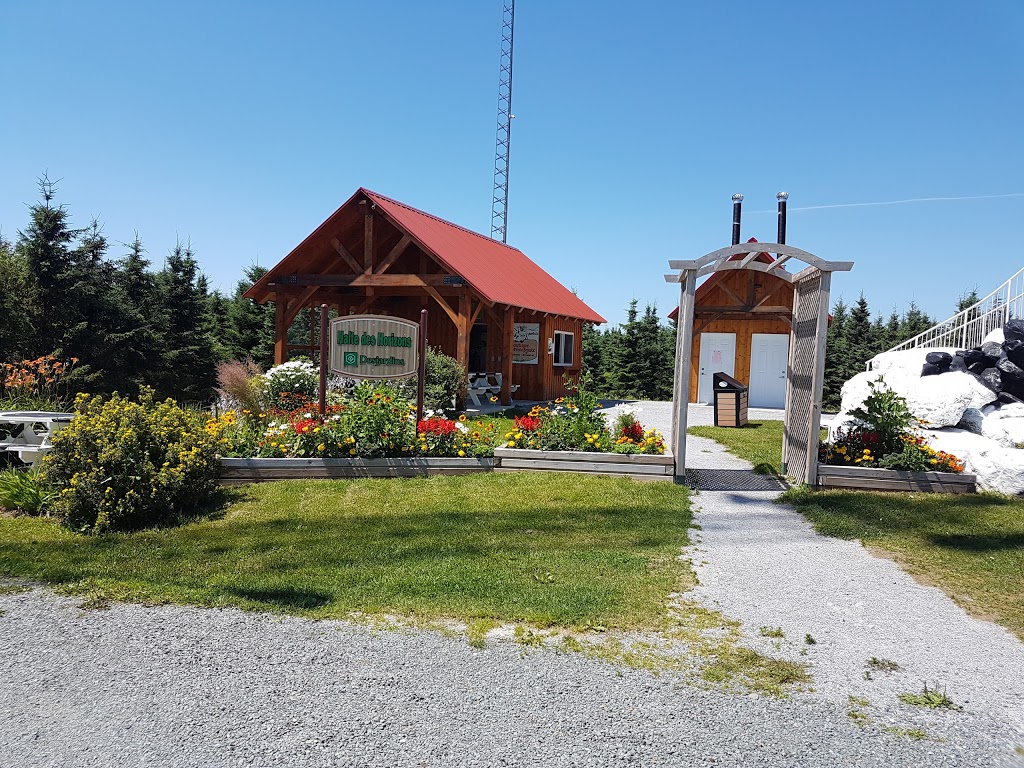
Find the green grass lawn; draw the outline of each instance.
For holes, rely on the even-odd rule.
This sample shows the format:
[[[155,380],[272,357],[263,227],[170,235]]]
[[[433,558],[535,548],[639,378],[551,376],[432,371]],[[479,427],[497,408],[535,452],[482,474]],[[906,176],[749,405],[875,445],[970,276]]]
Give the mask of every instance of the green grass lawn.
[[[561,474],[480,474],[427,479],[275,482],[235,489],[224,514],[172,528],[125,534],[87,537],[69,532],[50,520],[26,517],[0,518],[0,576],[42,581],[69,592],[101,600],[169,602],[286,612],[313,617],[344,617],[351,612],[390,613],[426,619],[453,617],[570,626],[653,627],[664,617],[667,593],[688,589],[693,580],[687,564],[676,557],[687,542],[691,517],[686,489],[672,484]]]
[[[781,461],[783,437],[783,422],[775,420],[750,421],[746,427],[734,428],[707,426],[695,426],[688,429],[688,434],[711,439],[724,446],[731,453],[752,463],[756,472],[764,474],[781,474]]]
[[[1024,499],[985,494],[971,495],[877,493],[791,489],[781,499],[793,504],[812,522],[818,533],[848,539],[860,539],[864,544],[891,554],[909,573],[942,589],[967,611],[1003,624],[1024,640]]]

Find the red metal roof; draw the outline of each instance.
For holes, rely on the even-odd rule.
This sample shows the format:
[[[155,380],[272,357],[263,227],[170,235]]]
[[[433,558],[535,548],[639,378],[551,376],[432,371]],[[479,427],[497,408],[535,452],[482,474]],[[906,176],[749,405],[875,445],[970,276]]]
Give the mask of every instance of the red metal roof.
[[[380,212],[412,237],[420,247],[451,273],[463,277],[480,296],[491,302],[599,323],[607,321],[539,266],[517,249],[367,189],[361,187],[354,195],[248,291],[245,295],[258,301],[267,301],[270,285],[276,276],[298,273],[310,253],[327,243],[343,212],[364,196],[374,203]]]
[[[519,250],[510,246],[369,190],[360,190],[452,273],[460,275],[482,296],[490,301],[600,323],[607,322],[579,298]]]

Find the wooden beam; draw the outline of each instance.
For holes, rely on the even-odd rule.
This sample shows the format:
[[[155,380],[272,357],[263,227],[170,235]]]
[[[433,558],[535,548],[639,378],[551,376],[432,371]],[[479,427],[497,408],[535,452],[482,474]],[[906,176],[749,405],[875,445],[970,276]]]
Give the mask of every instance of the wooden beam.
[[[286,325],[290,327],[298,313],[300,312],[304,304],[310,300],[315,293],[319,290],[319,286],[310,286],[303,291],[299,296],[289,302],[289,307],[285,321]]]
[[[787,314],[792,312],[791,308],[783,306],[764,306],[747,304],[743,306],[698,306],[694,313],[698,315],[704,315],[712,313],[723,313],[728,314],[732,313],[741,314]]]
[[[356,274],[300,274],[277,277],[275,286],[327,286],[336,287],[359,286],[401,287],[412,287],[421,288],[426,285],[439,286],[451,285],[450,279],[458,276],[443,274],[369,274],[360,272]]]
[[[391,250],[382,262],[378,266],[375,270],[375,274],[380,275],[387,271],[403,253],[406,248],[412,241],[411,235],[405,234],[395,246]]]
[[[805,263],[819,268],[823,271],[851,271],[854,262],[833,262],[822,259],[815,255],[789,245],[774,243],[748,243],[729,246],[707,254],[699,259],[693,260],[669,260],[669,268],[675,270],[681,270],[700,269],[717,261],[730,259],[734,256],[754,252],[764,252],[777,254],[781,257],[787,255],[798,258]],[[760,264],[765,268],[771,265]],[[751,268],[752,264],[744,268]]]
[[[786,283],[779,282],[761,298],[761,300],[753,307],[755,309],[764,305],[780,291],[785,284]]]
[[[356,306],[355,314],[362,314],[368,310],[377,300],[379,297],[371,293],[357,308]]]
[[[348,250],[341,243],[337,237],[331,239],[331,244],[345,263],[352,269],[354,273],[360,273],[362,270],[358,263]]]
[[[743,305],[745,302],[722,281],[718,283],[715,287],[720,288],[724,292],[738,304],[736,305]]]
[[[279,365],[285,362],[287,357],[287,336],[288,326],[285,322],[288,300],[285,296],[275,295],[275,331],[274,354],[275,365]]]
[[[726,313],[718,313],[704,320],[704,322],[698,327],[694,327],[693,335],[698,335],[709,325],[722,317]],[[689,383],[687,383],[687,392],[686,397],[689,398]]]
[[[430,286],[425,286],[424,289],[441,307],[446,313],[455,325],[458,326],[459,322],[458,315],[448,304],[434,288]]]
[[[500,400],[503,405],[512,405],[511,393],[513,368],[512,360],[513,356],[513,346],[514,316],[513,311],[510,307],[505,310],[501,323],[502,327],[502,347],[501,364],[502,378],[500,394]]]
[[[473,310],[469,323],[470,328],[476,322],[484,305],[484,301],[478,301],[475,311]]]
[[[688,409],[695,301],[696,275],[695,271],[687,271],[680,287],[679,316],[675,361],[673,404],[673,422],[672,449],[675,465],[675,475],[681,483],[685,475]]]
[[[364,255],[363,253],[364,272],[368,275],[372,273],[373,241],[373,219],[372,206],[367,211],[364,221]]]
[[[470,326],[469,322],[471,314],[469,295],[460,295],[458,304],[457,341],[457,358],[468,373],[469,337]]]

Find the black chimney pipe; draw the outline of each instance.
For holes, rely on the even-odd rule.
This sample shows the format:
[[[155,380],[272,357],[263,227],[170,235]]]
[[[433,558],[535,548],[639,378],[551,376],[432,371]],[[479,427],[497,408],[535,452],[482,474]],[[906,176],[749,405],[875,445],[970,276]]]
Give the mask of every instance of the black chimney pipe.
[[[740,240],[741,216],[741,207],[743,198],[743,194],[737,193],[732,196],[733,206],[733,217],[732,240],[732,245],[739,244]]]
[[[787,220],[786,222],[788,193],[783,191],[777,194],[778,206],[778,237],[777,242],[781,244],[786,244],[786,236]]]

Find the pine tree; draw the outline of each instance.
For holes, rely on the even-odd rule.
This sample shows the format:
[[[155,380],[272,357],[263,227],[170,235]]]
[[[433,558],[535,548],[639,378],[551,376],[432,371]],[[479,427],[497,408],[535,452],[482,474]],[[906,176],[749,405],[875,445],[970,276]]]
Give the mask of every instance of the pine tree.
[[[582,366],[584,371],[590,374],[591,379],[599,395],[604,394],[604,376],[605,372],[604,355],[604,335],[593,323],[585,322],[582,329]]]
[[[30,351],[36,348],[35,339],[36,334],[33,319],[42,315],[38,308],[37,287],[27,260],[17,252],[9,241],[0,236],[0,362],[12,362],[29,357]]]
[[[826,409],[835,410],[839,409],[841,397],[840,391],[848,376],[850,351],[846,331],[849,318],[848,309],[841,297],[836,303],[832,311],[832,320],[827,332],[825,355],[823,405]]]
[[[641,331],[638,320],[638,299],[633,299],[628,308],[626,322],[620,326],[621,340],[610,350],[609,381],[614,398],[638,398],[638,391],[644,372],[645,365],[639,358],[636,351]]]
[[[849,319],[845,327],[845,332],[849,353],[846,379],[850,378],[856,373],[864,370],[867,363],[875,354],[876,346],[876,338],[875,329],[871,322],[870,310],[866,299],[862,292],[850,313]]]
[[[117,347],[118,353],[112,377],[116,382],[116,387],[122,394],[135,395],[142,385],[156,385],[163,344],[162,334],[164,315],[153,274],[148,270],[150,263],[144,256],[144,247],[137,234],[132,243],[126,244],[128,251],[115,265],[113,296],[122,309],[122,325],[110,336],[110,342]]]
[[[160,302],[163,308],[165,327],[163,335],[164,348],[156,377],[159,393],[185,402],[204,403],[210,398],[214,382],[216,357],[203,328],[203,297],[198,287],[198,266],[190,246],[178,242],[168,257],[165,268],[158,276]]]
[[[29,356],[48,354],[56,350],[62,339],[65,326],[63,322],[56,322],[44,313],[60,308],[62,312],[75,311],[69,289],[73,278],[69,273],[73,263],[73,244],[83,231],[71,228],[66,207],[52,205],[56,192],[56,186],[44,175],[38,182],[43,200],[29,208],[30,222],[26,229],[18,232],[17,253],[27,263],[36,287],[35,315],[31,321],[36,330]]]
[[[908,309],[903,318],[901,325],[901,341],[905,341],[912,338],[929,329],[934,325],[933,320],[926,314],[917,307],[916,303],[912,301]]]
[[[250,357],[265,369],[273,365],[274,351],[274,305],[271,301],[264,305],[260,305],[250,299],[244,297],[244,293],[267,272],[265,268],[253,265],[244,270],[244,278],[238,282],[233,295],[227,303],[228,329],[228,345],[231,358],[238,359]],[[586,331],[584,331],[584,345],[586,345]],[[586,346],[584,346],[584,357],[586,357]]]

